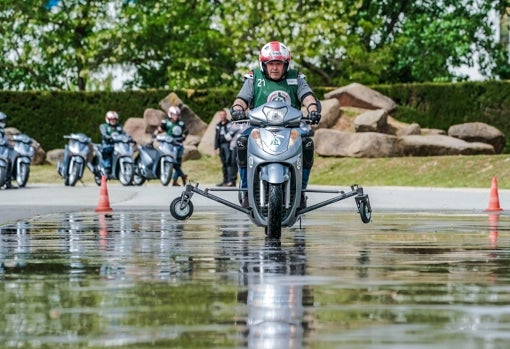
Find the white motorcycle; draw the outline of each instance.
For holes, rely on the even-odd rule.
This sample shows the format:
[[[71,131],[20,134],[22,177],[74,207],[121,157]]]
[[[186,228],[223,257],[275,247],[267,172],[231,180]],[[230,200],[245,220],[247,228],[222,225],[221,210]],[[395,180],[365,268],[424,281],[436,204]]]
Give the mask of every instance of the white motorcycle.
[[[94,144],[94,148],[95,154],[91,164],[89,166],[92,170],[96,184],[100,187],[103,174],[109,179],[118,179],[122,185],[127,186],[132,184],[134,173],[135,164],[134,163],[134,152],[133,145],[135,143],[131,136],[124,134],[112,134],[113,152],[111,160],[111,172],[107,174],[103,165],[104,163],[103,155],[102,151],[103,147],[101,144]]]
[[[64,184],[67,186],[74,186],[83,176],[85,167],[87,167],[87,160],[91,151],[91,138],[82,133],[73,133],[63,137],[68,140],[68,144],[65,147],[63,159],[57,163],[57,171],[64,180]]]
[[[279,101],[273,101],[251,110],[248,115],[250,123],[253,127],[248,139],[247,148],[247,175],[248,185],[247,190],[249,205],[248,209],[209,193],[213,191],[237,190],[242,193],[245,189],[221,188],[209,188],[204,191],[195,186],[188,184],[185,191],[171,202],[170,211],[173,217],[181,220],[189,218],[193,211],[193,206],[190,200],[194,192],[238,210],[246,213],[254,224],[265,227],[266,235],[270,238],[280,239],[281,235],[281,227],[291,227],[302,214],[350,197],[354,196],[361,219],[365,224],[371,220],[371,209],[368,197],[358,185],[351,185],[351,192],[324,190],[304,190],[308,193],[315,192],[341,194],[332,198],[301,209],[302,185],[303,154],[300,124],[303,116],[301,111]]]
[[[25,134],[19,134],[11,136],[14,143],[15,158],[14,165],[12,171],[12,178],[15,178],[17,183],[19,187],[25,187],[28,181],[30,173],[30,165],[35,152],[33,145],[32,147],[33,139]]]
[[[135,171],[133,181],[134,185],[142,185],[147,180],[159,178],[163,186],[168,185],[172,177],[174,165],[177,154],[177,150],[173,143],[173,138],[165,133],[156,136],[157,145],[155,148],[152,143],[138,147],[139,153],[135,160]]]

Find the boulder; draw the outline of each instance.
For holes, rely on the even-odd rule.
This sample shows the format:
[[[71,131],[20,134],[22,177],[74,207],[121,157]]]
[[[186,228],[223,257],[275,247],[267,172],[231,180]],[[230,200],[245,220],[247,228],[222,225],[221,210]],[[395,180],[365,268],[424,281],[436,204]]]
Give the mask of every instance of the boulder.
[[[328,129],[318,129],[314,134],[315,149],[316,153],[322,156],[369,158],[398,156],[399,154],[395,152],[397,139],[395,136],[372,132],[355,133]]]
[[[378,109],[376,110],[371,110],[363,113],[359,115],[355,118],[354,125],[356,132],[371,132],[388,133],[387,115],[388,115],[387,111],[383,109]]]
[[[400,137],[397,144],[403,156],[429,156],[452,155],[466,155],[489,154],[494,154],[495,152],[493,147],[489,144],[478,142],[473,143],[467,142],[457,138],[443,135],[428,135],[424,136],[412,135]]]
[[[494,148],[495,153],[500,153],[503,151],[506,141],[504,134],[496,128],[485,123],[479,122],[472,122],[453,125],[448,129],[448,135],[469,142],[481,142],[491,144]]]
[[[342,107],[346,106],[350,106],[368,109],[383,109],[389,112],[393,111],[398,105],[390,98],[376,91],[358,83],[353,83],[348,85],[327,93],[324,96],[325,99],[335,98],[339,100]]]

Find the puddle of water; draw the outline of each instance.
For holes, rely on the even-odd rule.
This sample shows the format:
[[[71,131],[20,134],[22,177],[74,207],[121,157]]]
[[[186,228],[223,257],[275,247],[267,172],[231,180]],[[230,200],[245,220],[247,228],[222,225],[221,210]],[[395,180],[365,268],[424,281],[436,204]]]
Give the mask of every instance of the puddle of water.
[[[457,346],[468,348],[507,348],[510,343],[510,240],[508,216],[469,215],[389,214],[374,216],[371,224],[362,224],[357,214],[328,212],[308,215],[292,229],[284,229],[280,243],[265,241],[263,229],[254,226],[242,215],[225,211],[196,214],[188,221],[178,222],[167,213],[126,211],[101,214],[86,212],[41,216],[28,221],[0,227],[0,340],[5,348],[33,347],[46,348],[124,347],[237,348],[431,348]]]

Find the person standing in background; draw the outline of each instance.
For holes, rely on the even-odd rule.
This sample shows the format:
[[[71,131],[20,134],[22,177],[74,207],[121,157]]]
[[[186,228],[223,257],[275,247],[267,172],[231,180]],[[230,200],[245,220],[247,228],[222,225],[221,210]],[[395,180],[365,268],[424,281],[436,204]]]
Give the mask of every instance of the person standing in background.
[[[220,110],[219,112],[220,119],[215,128],[215,141],[214,146],[215,152],[220,158],[222,165],[222,171],[223,179],[221,183],[217,184],[217,186],[236,187],[237,171],[237,165],[235,165],[235,159],[232,155],[234,154],[230,146],[232,138],[231,130],[232,124],[228,119],[226,110]]]

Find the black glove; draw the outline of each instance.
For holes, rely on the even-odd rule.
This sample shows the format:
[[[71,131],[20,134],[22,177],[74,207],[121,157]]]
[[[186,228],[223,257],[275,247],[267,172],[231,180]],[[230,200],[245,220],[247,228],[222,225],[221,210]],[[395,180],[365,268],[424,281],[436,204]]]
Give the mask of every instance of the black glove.
[[[246,115],[244,111],[240,109],[231,109],[231,115],[233,120],[236,121],[246,119]]]
[[[321,115],[319,111],[311,111],[310,113],[309,111],[308,117],[312,125],[318,125],[321,119]]]

